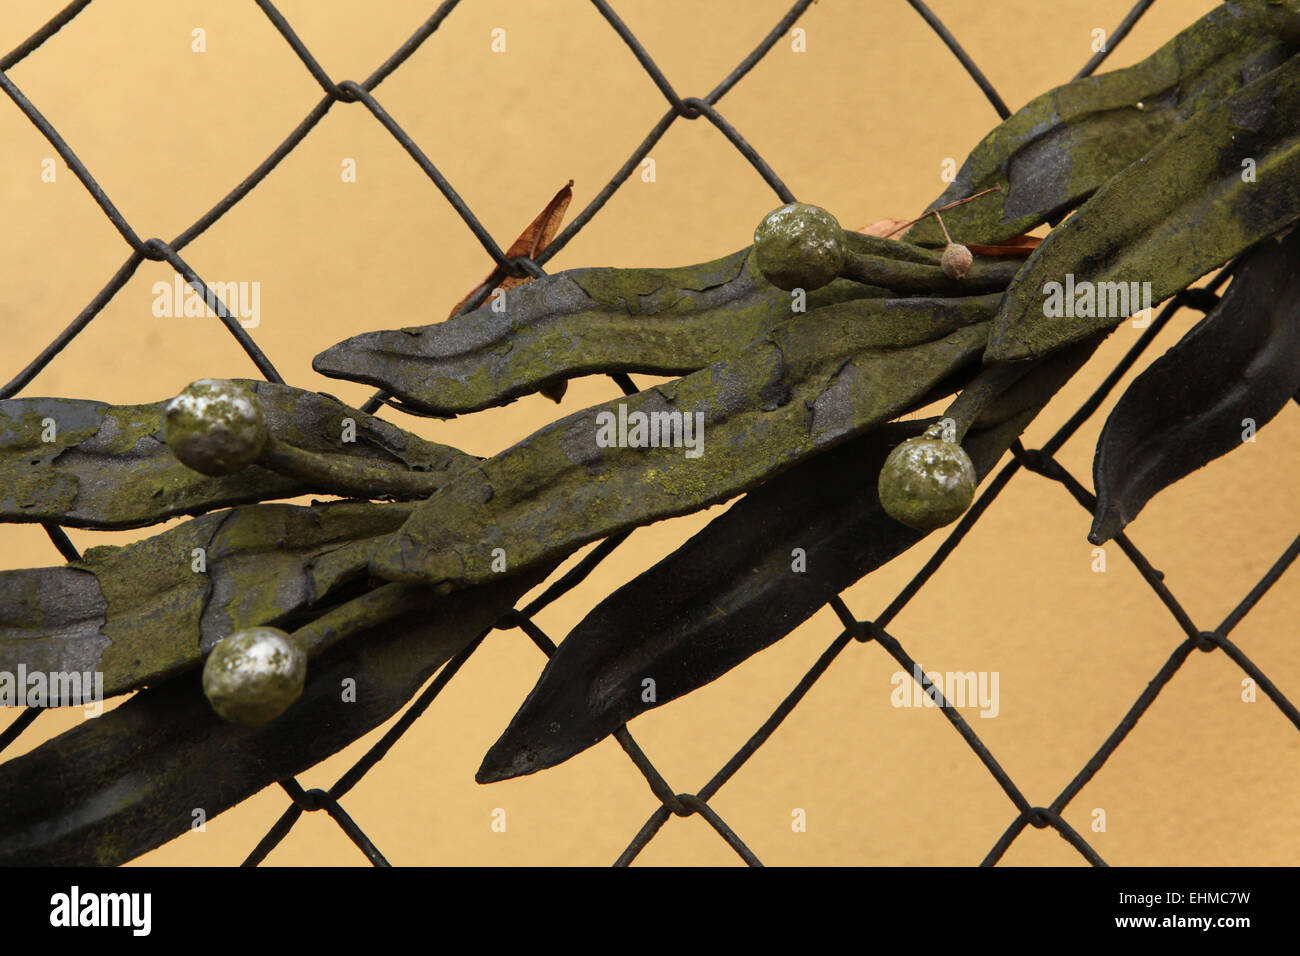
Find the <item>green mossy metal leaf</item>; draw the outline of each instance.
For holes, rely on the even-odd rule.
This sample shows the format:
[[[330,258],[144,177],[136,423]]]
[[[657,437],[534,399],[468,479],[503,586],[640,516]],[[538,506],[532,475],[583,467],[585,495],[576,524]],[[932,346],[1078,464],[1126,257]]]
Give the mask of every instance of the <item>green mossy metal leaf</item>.
[[[295,626],[364,587],[369,539],[397,530],[411,512],[411,505],[343,502],[302,506],[283,504],[252,505],[198,517],[153,537],[126,546],[91,548],[81,562],[65,567],[0,572],[0,672],[14,672],[21,663],[29,672],[98,671],[103,674],[105,697],[157,683],[200,664],[204,653],[228,633],[258,625]],[[202,549],[206,571],[195,571],[195,549]]]
[[[1235,255],[1300,218],[1300,60],[1299,55],[1225,100],[1196,114],[1140,160],[1119,173],[1038,246],[1009,290],[990,336],[986,362],[1006,362],[1042,355],[1121,323],[1128,315],[1056,317],[1044,314],[1048,283],[1089,282],[1093,290],[1104,289],[1103,283],[1148,283],[1151,304],[1163,301]],[[1255,163],[1255,181],[1243,181],[1244,161]],[[1097,299],[1110,298],[1105,291],[1097,291]]]
[[[502,577],[488,585],[447,597],[395,602],[400,613],[386,615],[373,608],[358,621],[357,601],[349,602],[310,627],[313,642],[332,647],[310,663],[304,695],[281,716],[263,727],[249,728],[223,722],[205,699],[197,670],[144,691],[99,718],[85,722],[0,767],[0,865],[117,865],[191,830],[196,807],[210,819],[265,787],[317,764],[390,718],[435,670],[495,622],[551,568],[528,575]],[[343,700],[344,680],[355,681],[355,700]],[[346,630],[350,640],[334,640],[332,629]]]
[[[1298,48],[1285,10],[1258,0],[1222,4],[1138,64],[1098,76],[1076,80],[1036,97],[987,135],[972,151],[949,188],[931,205],[932,209],[999,185],[1002,191],[942,213],[946,225],[957,241],[990,243],[1012,239],[1079,206],[1113,176],[1146,154],[1152,147],[1198,111],[1210,107],[1285,61]],[[940,246],[946,239],[932,217],[916,224],[906,235],[907,242]]]
[[[54,398],[25,398],[0,401],[0,521],[52,521],[71,527],[118,529],[154,524],[165,519],[243,503],[329,490],[310,487],[254,465],[226,478],[209,478],[182,465],[170,452],[162,438],[162,402],[132,406],[112,406],[101,402]],[[477,460],[452,448],[430,442],[324,395],[273,383],[240,380],[258,393],[272,434],[281,441],[306,450],[364,460],[377,468],[454,476]],[[343,419],[355,421],[356,441],[341,442]],[[51,419],[54,424],[54,440],[46,443]]]
[[[712,262],[676,269],[577,269],[538,279],[507,293],[498,312],[491,301],[473,312],[428,326],[363,334],[343,341],[315,357],[314,368],[322,374],[364,382],[387,390],[411,408],[428,414],[453,415],[503,404],[570,378],[596,373],[637,372],[665,375],[687,375],[736,353],[744,345],[789,317],[793,298],[761,277],[750,248]],[[939,253],[850,231],[846,241],[870,273],[869,282],[841,279],[807,294],[805,308],[906,294],[961,296],[1003,291],[1013,277],[1019,264],[981,260],[963,282],[948,280],[939,270]]]
[[[795,463],[827,449],[905,411],[958,370],[978,360],[998,295],[957,299],[868,299],[826,307],[789,319],[736,354],[687,377],[584,410],[547,426],[421,502],[402,530],[378,543],[370,567],[383,578],[462,586],[490,579],[500,548],[511,570],[570,553],[581,545],[624,529],[696,510],[726,500]],[[600,414],[618,416],[621,404],[629,416],[637,412],[703,416],[703,453],[689,458],[684,447],[600,447]]]

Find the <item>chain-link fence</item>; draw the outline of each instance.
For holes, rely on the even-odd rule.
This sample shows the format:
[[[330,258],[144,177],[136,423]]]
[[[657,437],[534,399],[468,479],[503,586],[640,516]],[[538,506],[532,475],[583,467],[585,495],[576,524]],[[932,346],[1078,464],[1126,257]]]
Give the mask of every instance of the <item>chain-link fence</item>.
[[[1194,651],[1223,651],[1300,730],[1300,711],[1230,638],[1230,633],[1300,554],[1299,536],[1222,622],[1209,630],[1194,623],[1147,557],[1121,532],[1116,541],[1186,635],[1109,736],[1064,789],[1046,807],[1032,803],[974,731],[887,628],[941,566],[1021,468],[1056,482],[1091,514],[1096,499],[1053,457],[1089,418],[1180,307],[1208,309],[1215,296],[1182,294],[1170,301],[1097,388],[1040,449],[1012,446],[1013,458],[994,478],[924,566],[874,620],[859,620],[839,596],[829,602],[844,628],[764,723],[709,781],[694,793],[676,791],[623,727],[614,734],[660,803],[615,863],[630,864],[672,816],[700,815],[748,865],[761,865],[756,855],[708,802],[771,736],[850,642],[875,643],[921,684],[1007,796],[1016,814],[982,862],[996,864],[1026,827],[1053,828],[1092,865],[1106,865],[1094,847],[1062,817],[1063,810],[1104,765]],[[815,0],[797,1],[748,56],[704,97],[681,97],[644,47],[605,0],[591,1],[666,98],[669,108],[603,188],[536,259],[508,257],[437,167],[374,96],[376,88],[434,34],[461,0],[447,0],[363,82],[333,80],[271,0],[254,0],[323,90],[322,98],[272,153],[226,196],[172,241],[140,237],[58,131],[6,74],[90,5],[91,0],[76,0],[0,61],[0,87],[57,150],[131,249],[129,257],[79,315],[0,392],[0,399],[15,396],[91,322],[146,260],[166,261],[215,308],[221,320],[267,380],[283,382],[276,368],[225,304],[182,257],[181,252],[252,191],[337,103],[360,103],[386,129],[434,183],[496,263],[497,272],[461,310],[478,308],[503,276],[544,276],[543,266],[600,211],[676,121],[704,118],[732,143],[783,202],[795,201],[791,191],[718,109],[718,103],[773,48]],[[325,810],[374,865],[389,865],[385,857],[339,802],[389,751],[438,696],[489,634],[486,630],[446,664],[387,732],[331,788],[306,790],[293,778],[279,782],[292,803],[246,859],[246,865],[257,865],[285,838],[304,812]],[[522,630],[548,657],[557,647],[533,618],[580,583],[627,538],[626,532],[604,540],[524,607],[511,610],[494,627]],[[955,55],[1003,119],[1011,111],[940,19],[920,0],[907,0]],[[1155,0],[1140,0],[1123,19],[1104,48],[1076,76],[1090,76]],[[41,715],[40,708],[28,708],[0,734],[2,751]],[[78,552],[60,526],[46,522],[45,530],[65,560],[79,560]],[[380,409],[390,397],[380,391],[362,407],[368,414]],[[1208,281],[1212,293],[1231,276],[1232,263]],[[629,375],[610,376],[626,394],[638,391]]]

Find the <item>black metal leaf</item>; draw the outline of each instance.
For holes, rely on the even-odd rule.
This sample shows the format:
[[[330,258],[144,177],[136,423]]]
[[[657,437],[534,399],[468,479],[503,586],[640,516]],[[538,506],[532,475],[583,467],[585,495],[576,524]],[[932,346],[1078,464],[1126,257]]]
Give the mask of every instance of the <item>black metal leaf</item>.
[[[1138,160],[1110,179],[1081,209],[1050,233],[1029,258],[1008,291],[991,331],[985,362],[1015,361],[1040,355],[1115,326],[1134,313],[1170,297],[1256,243],[1300,220],[1300,78],[1299,55],[1221,101],[1198,112]]]
[[[1242,444],[1244,419],[1251,419],[1257,429],[1273,418],[1300,387],[1300,229],[1293,230],[1283,241],[1267,240],[1247,254],[1218,305],[1168,351],[1133,381],[1110,415],[1100,436],[1094,461],[1094,484],[1098,498],[1090,540],[1100,545],[1122,531],[1157,492]]]
[[[935,420],[892,423],[803,463],[752,491],[668,557],[605,599],[585,617],[560,645],[510,725],[486,757],[476,777],[482,784],[547,769],[596,743],[633,717],[702,686],[789,633],[840,591],[926,537],[885,515],[876,493],[876,479],[888,451]],[[1042,362],[998,401],[987,427],[969,432],[963,444],[982,478],[1049,399],[1096,347],[1092,341]],[[644,678],[655,680],[655,699],[649,703],[642,697]]]

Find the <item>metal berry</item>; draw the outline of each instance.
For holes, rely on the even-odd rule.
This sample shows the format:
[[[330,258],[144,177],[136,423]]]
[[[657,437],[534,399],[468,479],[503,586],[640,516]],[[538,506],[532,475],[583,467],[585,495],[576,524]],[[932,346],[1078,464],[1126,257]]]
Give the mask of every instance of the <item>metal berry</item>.
[[[810,291],[827,285],[839,275],[849,253],[843,229],[833,215],[823,208],[803,203],[790,203],[772,211],[761,221],[754,234],[754,249],[760,271],[776,287],[788,291],[799,289]]]
[[[163,425],[164,439],[176,458],[188,467],[205,475],[217,477],[235,473],[255,461],[266,446],[269,434],[259,399],[250,387],[228,380],[203,379],[192,383],[165,407]]]
[[[973,463],[959,443],[946,441],[940,437],[940,429],[938,425],[929,427],[922,435],[900,443],[886,459],[879,476],[878,493],[884,511],[896,520],[912,528],[927,531],[949,524],[961,516],[970,506],[977,482]]]
[[[301,696],[306,676],[307,656],[287,632],[273,627],[259,627],[236,633],[222,640],[212,649],[205,663],[202,680],[204,692],[215,711],[227,721],[247,726],[261,726],[279,716]]]

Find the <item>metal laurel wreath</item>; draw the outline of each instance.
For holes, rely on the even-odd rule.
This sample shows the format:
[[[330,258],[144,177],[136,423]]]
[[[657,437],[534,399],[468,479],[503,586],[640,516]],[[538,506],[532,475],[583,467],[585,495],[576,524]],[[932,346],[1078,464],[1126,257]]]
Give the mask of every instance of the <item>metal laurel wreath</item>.
[[[0,521],[41,521],[67,566],[0,572],[0,671],[97,670],[109,696],[136,692],[122,705],[0,765],[0,863],[122,863],[188,830],[194,806],[214,815],[277,782],[292,802],[245,862],[260,863],[306,812],[325,810],[374,865],[388,863],[340,802],[423,713],[493,629],[521,629],[549,659],[537,683],[478,771],[482,783],[547,769],[613,735],[645,777],[658,805],[616,863],[629,864],[672,816],[701,815],[747,864],[759,859],[708,803],[772,734],[850,642],[876,643],[910,674],[925,673],[887,629],[1021,468],[1057,482],[1093,516],[1092,542],[1116,541],[1186,634],[1105,742],[1049,805],[1034,805],[927,676],[918,680],[1006,794],[1015,816],[982,862],[995,864],[1026,826],[1053,828],[1094,866],[1104,861],[1062,815],[1194,650],[1225,652],[1300,730],[1300,712],[1229,636],[1300,552],[1298,537],[1218,627],[1198,627],[1124,529],[1156,493],[1239,444],[1243,416],[1263,426],[1300,391],[1300,131],[1300,1],[1228,0],[1136,66],[1092,78],[1106,53],[1014,114],[944,25],[921,0],[907,0],[958,58],[1001,118],[923,218],[878,235],[843,231],[830,214],[803,206],[718,109],[718,103],[793,26],[813,0],[798,1],[753,51],[705,97],[681,97],[606,1],[592,1],[668,100],[668,111],[589,205],[536,256],[508,256],[374,94],[459,4],[448,0],[364,82],[333,81],[270,0],[256,2],[320,85],[324,96],[271,156],[172,242],[139,237],[65,141],[7,74],[90,4],[77,0],[0,61],[0,87],[59,152],[131,248],[125,263],[73,322],[0,392]],[[380,389],[360,408],[285,384],[266,355],[180,253],[270,174],[336,103],[361,103],[421,167],[493,258],[497,271],[451,320],[415,329],[359,334],[317,355],[316,371]],[[754,246],[697,266],[673,269],[579,269],[548,276],[542,268],[599,211],[677,119],[706,119],[742,153],[797,219],[775,254],[761,227]],[[13,398],[84,328],[147,260],[168,262],[214,309],[266,380],[198,383],[175,401],[128,407],[75,399]],[[696,793],[676,791],[627,731],[631,718],[700,688],[830,605],[844,628],[748,742]],[[569,377],[609,374],[620,397],[562,418],[494,457],[481,460],[373,417],[382,408],[450,418],[542,392],[558,399]],[[1022,430],[1133,308],[1045,310],[1042,290],[1077,273],[1115,297],[1137,276],[1163,308],[1104,381],[1040,449],[1024,448]],[[736,503],[673,553],[601,601],[558,647],[533,618],[577,585],[638,526],[735,498]],[[1102,430],[1091,493],[1054,458],[1181,307],[1206,316],[1129,386]],[[970,470],[969,493],[952,515],[918,520],[892,461],[929,442]],[[608,447],[593,440],[600,418],[622,407],[648,416],[703,415],[712,450],[696,461],[669,447]],[[881,614],[863,621],[838,596],[845,588],[955,518],[941,546]],[[303,790],[294,777],[398,713],[402,716],[329,790]],[[274,650],[278,698],[241,699],[238,631]],[[62,528],[136,528],[186,514],[190,519],[139,543],[78,553]],[[44,712],[31,706],[0,734],[3,750]],[[1154,1],[1142,0],[1124,18],[1105,48],[1112,51]],[[506,278],[521,279],[503,316],[486,298]],[[906,420],[907,413],[956,394],[943,419]],[[596,545],[522,608],[518,601],[591,543]],[[303,507],[265,501],[315,492],[340,498]],[[629,376],[640,372],[675,378],[641,391]],[[215,662],[229,663],[234,685],[214,683]],[[204,553],[203,575],[175,556]],[[795,548],[809,556],[802,574],[789,570]],[[341,682],[353,681],[355,700],[339,704]],[[1008,450],[1013,458],[970,498]],[[340,422],[355,428],[355,441],[339,443]]]

